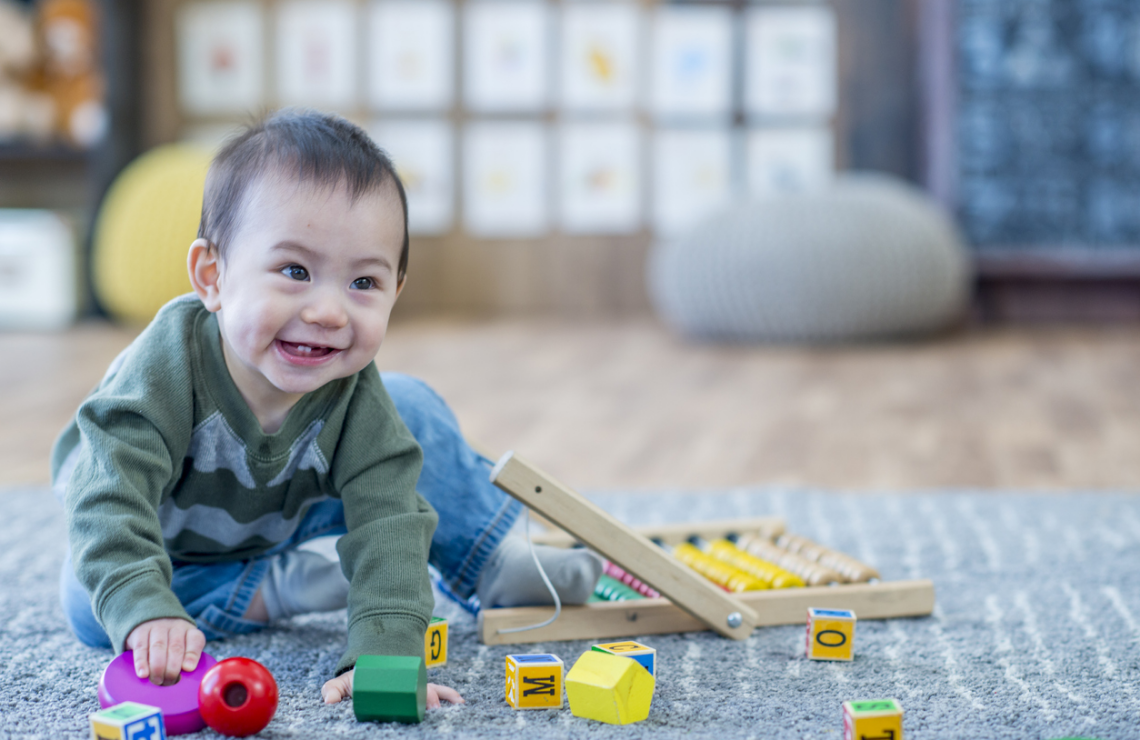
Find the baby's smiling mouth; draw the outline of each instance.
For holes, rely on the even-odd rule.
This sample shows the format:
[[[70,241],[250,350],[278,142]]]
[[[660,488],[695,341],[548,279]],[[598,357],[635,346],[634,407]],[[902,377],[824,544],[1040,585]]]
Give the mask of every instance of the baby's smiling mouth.
[[[283,340],[278,340],[279,345],[283,351],[288,355],[299,358],[317,358],[324,357],[338,351],[336,348],[326,346],[288,342]]]

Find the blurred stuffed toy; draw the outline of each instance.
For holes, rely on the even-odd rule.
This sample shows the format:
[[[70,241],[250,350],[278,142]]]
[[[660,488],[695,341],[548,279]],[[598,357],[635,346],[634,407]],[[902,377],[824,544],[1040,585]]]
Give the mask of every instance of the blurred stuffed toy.
[[[104,136],[107,126],[107,112],[103,101],[104,83],[99,69],[98,50],[98,22],[94,5],[90,0],[40,0],[37,5],[37,22],[42,54],[39,87],[54,100],[56,133],[62,138],[77,146],[86,148],[97,144]]]
[[[49,140],[54,133],[55,105],[49,94],[36,89],[37,66],[40,59],[30,14],[20,5],[8,0],[0,0],[0,142],[29,138],[39,140]]]

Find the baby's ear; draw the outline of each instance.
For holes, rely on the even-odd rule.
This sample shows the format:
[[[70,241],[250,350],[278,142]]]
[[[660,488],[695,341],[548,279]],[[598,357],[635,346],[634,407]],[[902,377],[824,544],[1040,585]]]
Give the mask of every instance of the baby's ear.
[[[190,246],[187,263],[190,282],[195,292],[199,297],[208,311],[215,312],[221,308],[219,285],[221,265],[217,249],[204,238],[197,238]]]

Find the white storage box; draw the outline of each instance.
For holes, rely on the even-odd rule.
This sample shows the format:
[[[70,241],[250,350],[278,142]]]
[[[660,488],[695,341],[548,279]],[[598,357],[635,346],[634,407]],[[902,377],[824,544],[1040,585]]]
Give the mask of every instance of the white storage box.
[[[52,211],[24,209],[0,209],[0,329],[54,329],[66,327],[75,319],[78,305],[78,291],[76,245],[74,234],[61,217]]]

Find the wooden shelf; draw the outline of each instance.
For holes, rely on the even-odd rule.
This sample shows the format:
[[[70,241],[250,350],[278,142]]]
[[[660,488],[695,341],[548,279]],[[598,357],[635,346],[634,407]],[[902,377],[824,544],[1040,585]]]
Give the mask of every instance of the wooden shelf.
[[[19,142],[0,143],[0,163],[32,164],[44,162],[51,163],[70,163],[85,165],[90,161],[92,155],[91,151],[79,149],[62,144],[56,143],[41,145]]]

